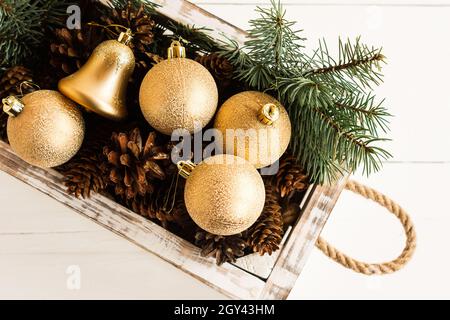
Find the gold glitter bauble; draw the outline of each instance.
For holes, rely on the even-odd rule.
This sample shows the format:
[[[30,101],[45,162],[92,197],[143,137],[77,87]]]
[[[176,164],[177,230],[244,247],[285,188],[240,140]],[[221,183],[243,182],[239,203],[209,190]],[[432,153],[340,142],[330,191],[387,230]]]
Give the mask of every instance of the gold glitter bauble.
[[[33,165],[46,168],[58,166],[68,161],[77,153],[81,146],[84,138],[85,128],[84,120],[81,112],[77,106],[71,101],[56,91],[48,90],[39,90],[24,96],[21,100],[24,108],[15,116],[10,116],[8,120],[7,129],[8,137],[11,147],[17,155],[25,161]]]
[[[214,127],[222,133],[224,145],[223,146],[225,152],[243,157],[251,163],[257,168],[261,168],[269,165],[277,161],[286,150],[289,144],[291,136],[291,125],[288,113],[285,109],[276,99],[265,93],[254,91],[247,91],[235,95],[230,98],[222,105],[217,114],[215,121]]]
[[[59,91],[72,100],[81,105],[90,111],[112,120],[119,121],[125,119],[127,115],[126,100],[127,85],[135,67],[135,60],[133,52],[127,44],[131,38],[130,32],[121,33],[118,40],[107,40],[98,45],[92,53],[87,62],[76,72],[60,80],[58,84]]]
[[[231,155],[218,155],[208,158],[194,168],[187,179],[184,194],[186,206],[190,216],[199,227],[213,234],[220,235],[231,235],[239,233],[249,228],[257,219],[263,210],[265,199],[265,188],[261,176],[254,167],[244,159]]]
[[[199,130],[208,124],[214,115],[217,108],[218,98],[218,91],[214,79],[207,69],[198,63],[190,59],[184,58],[172,58],[164,61],[157,64],[149,70],[141,85],[139,98],[141,110],[146,119],[153,128],[164,134],[171,135],[174,130],[181,128],[187,129],[191,134]]]

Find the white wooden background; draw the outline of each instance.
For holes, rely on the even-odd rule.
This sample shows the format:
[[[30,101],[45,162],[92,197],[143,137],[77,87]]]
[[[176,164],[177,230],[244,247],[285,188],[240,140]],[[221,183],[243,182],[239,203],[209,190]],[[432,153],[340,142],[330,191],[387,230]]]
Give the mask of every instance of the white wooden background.
[[[360,35],[365,42],[383,46],[389,63],[385,68],[385,83],[377,92],[387,98],[387,104],[393,114],[391,137],[395,140],[388,145],[395,157],[385,164],[383,171],[368,178],[357,175],[356,179],[385,192],[400,203],[410,212],[417,227],[418,249],[413,261],[403,270],[393,275],[369,278],[344,269],[315,250],[291,294],[290,299],[332,298],[450,298],[450,260],[448,247],[449,241],[450,210],[448,204],[450,173],[450,138],[449,131],[450,107],[449,82],[450,66],[448,62],[450,55],[450,1],[440,0],[365,0],[331,0],[307,1],[285,0],[289,18],[298,20],[308,39],[307,46],[312,49],[319,37],[325,37],[331,48],[339,35],[353,37]],[[8,176],[0,172],[0,298],[98,298],[161,299],[170,298],[211,299],[224,297],[157,258]],[[360,259],[374,261],[394,258],[400,251],[404,240],[401,227],[389,214],[352,194],[344,193],[322,234],[343,250]],[[246,27],[255,5],[266,5],[268,1],[215,0],[211,1],[194,1],[207,10],[241,27]],[[74,269],[81,272],[80,289],[70,286]]]

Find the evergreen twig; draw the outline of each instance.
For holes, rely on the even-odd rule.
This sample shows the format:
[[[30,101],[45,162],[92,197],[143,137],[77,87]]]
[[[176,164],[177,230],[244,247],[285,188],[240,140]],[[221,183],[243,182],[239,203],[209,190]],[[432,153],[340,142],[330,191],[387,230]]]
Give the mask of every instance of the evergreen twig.
[[[392,156],[378,145],[385,139],[378,135],[388,130],[388,119],[390,115],[382,105],[384,101],[378,102],[370,90],[372,85],[378,85],[382,82],[381,65],[385,58],[380,49],[372,48],[364,44],[357,38],[355,42],[339,40],[339,51],[337,60],[332,57],[324,40],[319,41],[319,47],[310,56],[304,52],[303,41],[299,31],[293,30],[294,22],[287,21],[284,17],[285,12],[278,1],[273,0],[269,9],[256,9],[260,17],[251,21],[250,40],[242,47],[231,41],[225,45],[222,55],[229,59],[235,67],[236,77],[254,89],[268,91],[281,100],[288,110],[291,119],[293,132],[291,144],[291,148],[302,166],[306,169],[313,182],[324,183],[331,182],[346,170],[353,171],[360,166],[368,174],[379,169],[382,160]]]
[[[303,77],[315,77],[323,82],[334,83],[338,83],[346,89],[350,91],[356,90],[354,86],[361,89],[370,88],[372,84],[379,85],[382,80],[382,74],[377,70],[381,70],[381,64],[386,59],[380,49],[368,47],[360,42],[359,36],[353,44],[349,39],[346,43],[339,39],[338,45],[339,49],[337,62],[330,54],[325,40],[319,41],[319,47],[308,61],[308,66],[310,69],[303,72]]]
[[[159,5],[147,0],[146,1],[138,0],[110,0],[109,2],[109,6],[113,8],[122,9],[126,8],[129,2],[130,3],[131,3],[134,8],[134,9],[138,9],[141,5],[144,5],[145,10],[147,14],[153,14],[157,11],[154,11],[159,7],[161,7]]]
[[[64,0],[63,1],[53,0],[38,0],[34,1],[24,0],[2,0],[0,7],[0,69],[5,69],[11,66],[22,64],[35,55],[35,51],[43,42],[46,29],[52,26],[61,24],[66,14],[66,9],[73,2]]]

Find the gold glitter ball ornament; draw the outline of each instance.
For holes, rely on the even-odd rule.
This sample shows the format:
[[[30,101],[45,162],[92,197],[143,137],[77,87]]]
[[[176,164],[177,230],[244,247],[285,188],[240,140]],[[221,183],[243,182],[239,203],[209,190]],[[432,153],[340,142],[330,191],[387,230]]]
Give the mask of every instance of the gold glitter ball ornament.
[[[11,96],[3,100],[4,108],[5,113],[10,114],[7,125],[7,134],[11,147],[18,156],[25,161],[33,165],[45,168],[55,167],[68,161],[77,153],[81,146],[84,138],[85,130],[84,120],[81,112],[77,106],[71,101],[56,91],[48,90],[39,90],[26,95],[21,99]]]
[[[143,115],[151,126],[158,131],[170,136],[174,130],[183,128],[193,133],[205,127],[213,117],[217,108],[218,100],[218,91],[213,77],[205,67],[193,60],[186,58],[184,49],[178,41],[174,41],[169,49],[168,59],[161,62],[152,67],[146,75],[141,85],[139,97],[140,105]]]
[[[245,91],[237,94],[228,99],[221,107],[218,112],[215,120],[214,127],[221,132],[223,139],[223,148],[226,153],[237,155],[246,159],[257,168],[265,167],[277,161],[283,154],[286,150],[289,144],[291,136],[291,124],[288,113],[282,105],[276,99],[265,93],[254,91]]]
[[[186,207],[190,216],[199,227],[213,234],[220,235],[231,235],[239,233],[249,228],[258,218],[263,210],[265,199],[265,189],[263,181],[260,175],[254,167],[244,159],[231,155],[217,155],[206,159],[196,166],[189,162],[179,164],[181,175],[187,177],[184,196]]]

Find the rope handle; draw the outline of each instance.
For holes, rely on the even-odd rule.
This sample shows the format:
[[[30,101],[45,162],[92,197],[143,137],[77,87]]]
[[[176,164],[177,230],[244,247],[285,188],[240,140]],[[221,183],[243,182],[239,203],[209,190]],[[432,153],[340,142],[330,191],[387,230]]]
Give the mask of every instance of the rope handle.
[[[389,262],[373,264],[362,262],[352,258],[341,252],[329,244],[320,236],[316,243],[316,247],[322,251],[327,256],[336,262],[347,268],[366,275],[383,274],[387,274],[395,272],[401,269],[411,259],[416,247],[416,233],[412,222],[407,212],[391,199],[375,190],[371,188],[354,181],[349,180],[346,185],[345,188],[368,199],[372,200],[387,209],[399,219],[403,227],[406,234],[406,242],[405,247],[400,255],[396,259]]]

